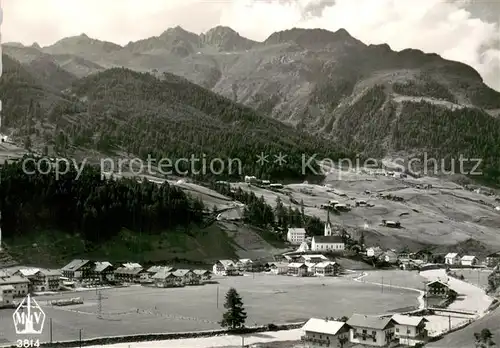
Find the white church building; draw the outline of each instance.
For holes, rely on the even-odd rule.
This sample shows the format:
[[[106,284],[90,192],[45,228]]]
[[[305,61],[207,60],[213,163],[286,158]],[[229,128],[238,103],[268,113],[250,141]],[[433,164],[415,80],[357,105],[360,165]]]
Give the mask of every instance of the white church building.
[[[326,252],[337,252],[341,253],[345,251],[345,244],[342,237],[332,231],[332,226],[329,219],[329,213],[326,221],[324,229],[324,236],[313,236],[311,244],[311,251]]]

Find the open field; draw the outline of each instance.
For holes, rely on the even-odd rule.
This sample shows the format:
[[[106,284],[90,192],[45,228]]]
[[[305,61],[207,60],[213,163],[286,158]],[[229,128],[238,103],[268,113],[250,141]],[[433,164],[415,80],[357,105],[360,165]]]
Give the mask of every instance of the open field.
[[[486,289],[488,285],[488,276],[491,274],[492,270],[486,269],[451,269],[452,272],[456,273],[457,276],[463,275],[465,281],[476,286]]]
[[[380,270],[378,271],[372,271],[368,272],[366,276],[362,278],[361,282],[368,282],[379,283],[384,284],[385,290],[388,292],[391,286],[398,286],[417,289],[424,291],[424,283],[427,279],[421,276],[417,271],[385,270]]]
[[[355,201],[362,199],[374,205],[373,207],[355,207],[349,212],[330,214],[330,219],[333,223],[353,228],[354,238],[359,237],[360,231],[364,228],[365,238],[368,244],[399,248],[406,245],[414,249],[426,244],[451,245],[473,238],[485,244],[493,250],[500,246],[500,235],[496,232],[500,226],[500,212],[495,210],[495,206],[500,205],[493,197],[469,191],[452,182],[437,178],[427,177],[402,179],[358,172],[343,171],[334,168],[325,180],[325,186],[309,184],[291,184],[278,191],[274,191],[242,183],[231,184],[235,187],[240,187],[244,190],[252,191],[258,196],[263,196],[267,203],[274,205],[278,196],[287,205],[299,207],[297,203],[303,200],[306,214],[317,216],[326,222],[327,211],[320,208],[321,205],[333,200],[354,205]],[[382,219],[400,221],[403,228],[397,229],[380,226]],[[390,194],[403,198],[402,202],[385,199],[378,196],[379,193]],[[419,189],[416,185],[432,185],[431,189]]]
[[[88,338],[92,337],[159,332],[178,332],[219,328],[218,321],[222,318],[224,295],[230,287],[235,287],[241,293],[248,315],[247,325],[304,321],[312,317],[334,317],[349,316],[355,312],[367,314],[380,314],[397,311],[410,306],[417,306],[417,292],[397,289],[382,292],[378,286],[356,282],[351,279],[337,278],[299,278],[283,276],[256,275],[252,276],[221,278],[219,286],[214,284],[174,289],[163,289],[134,286],[127,288],[103,290],[102,311],[103,319],[97,319],[98,308],[97,295],[94,291],[53,296],[45,296],[37,297],[38,304],[42,305],[48,318],[52,318],[54,340],[69,340],[78,338],[80,328],[84,328],[83,335]],[[15,340],[12,318],[12,310],[1,310],[0,315],[0,344]],[[69,307],[52,307],[47,305],[48,300],[73,297],[83,296],[85,304]],[[47,322],[41,339],[49,340],[49,328]],[[217,309],[217,293],[219,293],[219,305]]]

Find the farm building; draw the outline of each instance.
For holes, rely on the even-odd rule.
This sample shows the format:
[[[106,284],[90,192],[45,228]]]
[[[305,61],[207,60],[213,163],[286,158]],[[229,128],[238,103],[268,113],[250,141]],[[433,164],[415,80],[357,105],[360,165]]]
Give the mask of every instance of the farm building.
[[[375,346],[382,347],[390,344],[394,340],[395,322],[391,317],[387,318],[357,314],[353,314],[347,322],[350,328],[350,335],[349,339],[351,343],[369,346]]]
[[[460,264],[460,257],[458,253],[447,253],[445,257],[445,264],[448,265],[456,265]]]
[[[478,264],[478,260],[477,257],[470,255],[464,255],[460,260],[462,266],[473,266]]]
[[[280,275],[289,273],[288,272],[288,268],[289,264],[288,263],[280,262],[275,262],[277,263],[272,263],[270,266],[270,272],[273,274]]]
[[[396,314],[391,318],[396,322],[395,329],[395,336],[399,341],[400,345],[414,346],[420,343],[424,343],[428,339],[428,334],[426,328],[426,324],[428,321],[425,317]]]
[[[367,256],[370,257],[376,257],[380,256],[383,252],[383,251],[380,247],[376,246],[378,247],[371,247],[367,248],[366,253]]]
[[[439,297],[446,297],[450,291],[452,291],[448,285],[438,280],[436,280],[426,284],[427,292],[428,296]]]
[[[289,275],[303,277],[301,276],[306,276],[308,269],[307,265],[303,263],[290,263],[288,266],[288,270],[287,274]]]
[[[347,343],[349,336],[349,327],[345,322],[330,320],[311,318],[305,324],[302,328],[304,334],[301,338],[301,340],[307,348],[311,348],[320,346],[331,347],[340,347],[342,346],[341,342]]]
[[[322,262],[314,265],[312,269],[312,273],[317,276],[334,276],[338,275],[339,271],[339,266],[337,263],[329,261],[325,261],[327,262]]]
[[[500,252],[496,252],[496,253],[489,254],[486,258],[486,265],[489,267],[493,267],[497,266],[500,262]]]
[[[231,260],[218,260],[213,266],[213,273],[217,275],[233,275],[237,273],[236,263]]]

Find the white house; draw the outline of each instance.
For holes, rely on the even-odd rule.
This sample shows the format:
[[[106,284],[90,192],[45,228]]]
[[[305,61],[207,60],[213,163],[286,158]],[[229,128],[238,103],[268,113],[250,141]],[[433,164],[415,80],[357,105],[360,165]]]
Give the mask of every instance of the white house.
[[[429,321],[424,317],[403,315],[399,314],[395,314],[392,318],[395,322],[395,336],[399,341],[400,345],[410,346],[414,346],[417,344],[425,342],[428,337],[426,327],[426,323]]]
[[[445,257],[445,264],[448,265],[456,265],[460,264],[460,257],[458,253],[448,253]]]
[[[320,251],[324,252],[328,251],[337,252],[344,252],[345,249],[345,245],[343,241],[341,236],[314,236],[312,240],[311,247],[311,251]]]
[[[288,228],[287,237],[288,242],[289,242],[294,245],[300,245],[305,241],[306,237],[306,230],[303,228]]]
[[[382,347],[388,345],[394,340],[395,322],[392,318],[388,317],[384,318],[375,316],[370,316],[358,314],[353,314],[346,324],[350,326],[349,342],[356,344],[360,344],[368,346]]]
[[[339,266],[336,262],[328,261],[324,262],[322,262],[314,265],[312,272],[315,276],[335,276],[338,274]]]
[[[12,276],[4,277],[0,278],[0,286],[6,286],[11,285],[14,289],[13,293],[13,297],[21,297],[27,295],[29,291],[29,285],[30,281],[26,278],[18,275],[14,275]]]
[[[220,275],[230,275],[236,273],[237,270],[235,262],[231,260],[218,260],[213,266],[213,271],[212,269],[213,274]]]
[[[311,348],[319,346],[331,347],[338,348],[345,347],[345,345],[349,339],[349,328],[345,322],[312,318],[311,317],[302,328],[303,333],[304,333],[301,339],[306,348]]]
[[[460,260],[462,266],[473,266],[477,264],[478,263],[478,259],[474,256],[470,255],[464,255]]]
[[[247,183],[256,183],[258,181],[256,177],[254,176],[245,176],[244,180],[246,184]]]
[[[0,308],[4,308],[13,307],[14,305],[14,300],[13,300],[15,288],[11,285],[3,285],[1,286],[0,287]]]
[[[288,263],[280,262],[275,262],[277,263],[272,263],[270,266],[270,270],[272,274],[280,275],[283,274],[287,274],[288,272]]]
[[[383,250],[379,247],[371,247],[366,249],[366,255],[369,257],[377,257],[383,253]]]

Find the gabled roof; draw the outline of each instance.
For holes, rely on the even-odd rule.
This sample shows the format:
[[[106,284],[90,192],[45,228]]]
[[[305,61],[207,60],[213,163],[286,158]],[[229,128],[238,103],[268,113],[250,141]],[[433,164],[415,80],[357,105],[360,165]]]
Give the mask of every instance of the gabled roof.
[[[142,269],[142,267],[139,263],[127,262],[129,263],[125,263],[124,262],[123,267],[131,269],[140,268]]]
[[[307,331],[323,334],[335,335],[347,324],[344,322],[337,321],[331,320],[327,320],[329,321],[323,319],[311,318],[306,323],[302,328],[302,330]]]
[[[62,272],[60,270],[52,269],[40,269],[39,272],[40,273],[44,276],[48,277],[49,276],[62,276]]]
[[[445,258],[456,258],[458,255],[458,253],[450,253],[446,254]]]
[[[306,234],[306,232],[305,228],[288,228],[288,233],[294,232],[297,233]]]
[[[164,269],[164,270],[159,271],[159,272],[152,276],[152,279],[160,280],[164,280],[168,278],[177,277],[171,272],[169,272]]]
[[[314,242],[318,244],[325,243],[325,244],[330,243],[344,243],[342,237],[340,236],[314,236],[313,239]]]
[[[427,286],[436,285],[440,284],[446,287],[449,287],[449,285],[442,281],[438,280],[433,280],[435,281],[432,281],[426,284]]]
[[[27,277],[33,276],[41,270],[38,268],[22,268],[15,272],[16,273],[20,273],[22,276]]]
[[[395,314],[392,318],[396,323],[400,325],[411,326],[417,327],[419,325],[423,322],[428,322],[428,321],[425,317],[413,316],[403,315],[399,314]]]
[[[354,327],[366,328],[382,330],[386,329],[391,323],[395,322],[389,317],[381,318],[383,317],[372,316],[357,314],[353,314],[347,322],[348,325]]]
[[[337,262],[327,261],[326,262],[322,262],[315,265],[316,268],[324,268],[331,265],[332,266],[338,265],[335,263]]]
[[[238,261],[245,264],[249,263],[253,263],[254,262],[250,259],[241,259]]]
[[[152,266],[146,270],[148,271],[146,272],[155,274],[162,271],[169,272],[173,270],[173,267],[169,266]]]
[[[91,261],[87,260],[75,259],[61,269],[63,271],[77,271],[81,268],[89,263]]]
[[[105,270],[106,268],[111,267],[112,267],[112,264],[109,262],[105,261],[103,262],[96,262],[95,265],[95,272],[101,272]]]
[[[29,283],[29,281],[28,279],[21,276],[11,276],[7,277],[4,277],[0,278],[0,285],[5,285],[23,283]]]
[[[190,273],[192,273],[192,271],[188,269],[178,269],[173,272],[172,272],[175,276],[179,277],[183,277]]]
[[[305,259],[305,260],[309,260],[317,258],[319,258],[323,260],[328,260],[328,258],[321,254],[311,254],[307,255],[302,255],[301,257]]]
[[[466,255],[462,257],[461,260],[462,261],[471,261],[475,259],[476,259],[476,257],[471,255]]]
[[[115,273],[122,274],[136,275],[144,271],[142,268],[134,268],[120,267],[115,270]]]
[[[235,265],[235,263],[231,260],[219,260],[216,262],[223,264],[221,265],[225,268],[230,267],[234,267]]]
[[[208,270],[200,270],[196,269],[198,270],[193,270],[193,274],[194,273],[197,275],[204,275],[208,273],[208,274],[212,273]]]
[[[287,267],[292,268],[299,268],[308,267],[303,263],[291,263],[287,265],[289,266]]]
[[[0,285],[0,290],[3,291],[13,291],[16,289],[11,285],[2,285],[1,287]]]

